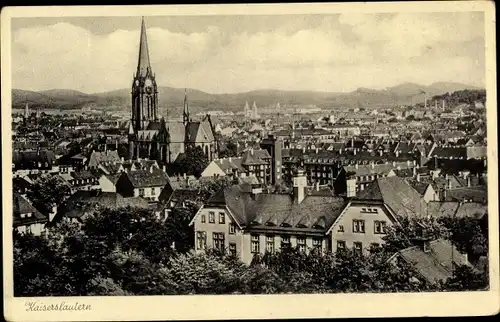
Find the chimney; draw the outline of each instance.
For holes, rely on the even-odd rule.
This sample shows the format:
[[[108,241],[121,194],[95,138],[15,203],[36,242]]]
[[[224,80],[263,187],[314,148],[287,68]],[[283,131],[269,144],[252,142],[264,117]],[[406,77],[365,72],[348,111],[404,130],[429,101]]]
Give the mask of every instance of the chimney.
[[[342,148],[339,149],[339,154],[342,154]]]
[[[229,157],[228,160],[230,162],[232,162],[232,157]]]
[[[374,161],[371,161],[371,169],[374,169],[375,165]]]
[[[305,175],[303,170],[298,170],[296,176],[293,180],[294,193],[297,203],[300,204],[303,200],[305,197],[305,188],[307,184],[307,179]]]
[[[364,189],[364,184],[360,184],[360,191],[363,191]]]
[[[121,157],[121,161],[123,164],[124,160],[124,157]]]
[[[162,166],[163,172],[166,172],[166,165],[164,165]]]
[[[320,181],[316,182],[315,187],[317,192],[318,190],[319,192],[320,183],[318,182]]]
[[[254,155],[254,151],[253,148],[250,148],[251,155]]]
[[[316,153],[317,155],[319,151],[319,149],[318,148],[315,149]]]
[[[379,155],[382,156],[383,154],[383,150],[379,150]]]
[[[117,151],[118,149],[118,140],[115,140],[115,147]]]
[[[303,149],[303,153],[306,153],[306,147],[304,145]]]
[[[355,169],[358,169],[359,165],[358,167],[358,163],[355,164]]]
[[[409,167],[413,164],[412,163],[409,159],[407,162],[407,166]]]
[[[399,156],[399,152],[397,149],[395,153],[396,157],[397,159]]]
[[[354,155],[356,155],[356,149],[354,149]]]
[[[150,170],[149,168],[150,173],[153,173],[154,171],[153,167],[154,168],[153,166],[150,166]]]
[[[396,162],[394,160],[392,163],[393,168],[394,167],[396,167]]]
[[[467,176],[467,187],[471,187],[471,183],[470,176]]]
[[[420,182],[421,180],[420,174],[417,174],[416,177],[417,182]]]
[[[186,173],[183,173],[183,178],[186,179],[187,179],[187,177]]]
[[[417,168],[415,167],[413,167],[413,176],[416,177],[417,175]]]

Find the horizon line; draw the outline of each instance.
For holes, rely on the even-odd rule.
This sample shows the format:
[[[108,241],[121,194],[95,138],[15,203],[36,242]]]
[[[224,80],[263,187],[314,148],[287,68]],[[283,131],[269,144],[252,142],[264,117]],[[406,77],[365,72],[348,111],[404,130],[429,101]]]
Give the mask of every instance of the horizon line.
[[[293,92],[327,93],[336,94],[346,94],[354,92],[361,89],[368,89],[378,91],[382,91],[403,85],[414,85],[428,87],[440,83],[445,83],[462,85],[472,89],[472,88],[479,89],[485,89],[485,86],[481,86],[450,81],[435,81],[426,85],[413,82],[405,82],[390,86],[385,87],[380,89],[367,87],[358,87],[355,89],[348,91],[333,91],[317,90],[295,89],[262,88],[259,88],[245,91],[235,92],[226,92],[214,93],[194,88],[184,87],[176,87],[165,85],[160,85],[157,87],[169,88],[177,90],[181,90],[185,89],[197,91],[207,94],[214,95],[231,95],[249,93],[257,91],[270,91]],[[81,93],[87,95],[99,95],[117,91],[125,90],[128,89],[124,87],[122,88],[113,89],[101,92],[94,92],[90,93],[75,89],[67,88],[55,88],[39,90],[35,90],[18,88],[13,88],[10,90],[19,90],[40,93],[59,90],[66,91],[72,91]]]

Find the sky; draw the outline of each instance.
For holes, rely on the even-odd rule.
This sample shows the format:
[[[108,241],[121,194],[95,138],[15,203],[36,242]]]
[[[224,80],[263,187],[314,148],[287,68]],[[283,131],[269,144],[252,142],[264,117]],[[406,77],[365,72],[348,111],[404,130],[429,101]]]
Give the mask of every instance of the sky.
[[[261,89],[306,90],[337,92],[349,92],[361,87],[379,89],[410,82],[426,85],[440,81],[450,81],[484,87],[485,77],[485,49],[484,14],[480,12],[458,12],[454,13],[421,13],[294,15],[252,16],[165,16],[145,17],[151,63],[158,85],[182,88],[192,88],[212,93],[233,93]],[[12,18],[12,87],[27,90],[71,89],[89,93],[102,92],[130,87],[137,64],[141,17],[62,17],[56,18]]]

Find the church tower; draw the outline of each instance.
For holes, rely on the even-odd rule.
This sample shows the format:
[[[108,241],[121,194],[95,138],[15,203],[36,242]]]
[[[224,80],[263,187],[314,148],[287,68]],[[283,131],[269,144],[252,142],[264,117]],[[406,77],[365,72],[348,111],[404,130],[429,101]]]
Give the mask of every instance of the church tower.
[[[151,69],[148,45],[144,18],[142,18],[139,49],[139,53],[137,69],[135,76],[133,77],[132,92],[132,118],[133,130],[137,136],[138,131],[147,129],[149,123],[152,122],[158,121],[158,111],[157,107],[158,103],[158,98],[157,85],[155,80],[155,76]]]
[[[186,125],[190,122],[189,107],[188,109],[187,93],[185,88],[184,106],[183,115],[183,122],[184,126],[188,126]]]

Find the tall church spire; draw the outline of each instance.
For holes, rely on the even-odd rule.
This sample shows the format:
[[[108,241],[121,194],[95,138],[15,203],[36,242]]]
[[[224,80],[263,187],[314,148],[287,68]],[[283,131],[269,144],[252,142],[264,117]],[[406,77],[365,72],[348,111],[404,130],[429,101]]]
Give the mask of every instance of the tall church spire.
[[[187,97],[187,92],[185,88],[184,106],[183,117],[183,122],[185,126],[188,122],[189,124],[189,113]]]
[[[151,69],[150,62],[148,44],[145,24],[144,17],[142,17],[141,32],[140,36],[139,53],[138,63],[137,70],[137,76],[142,76],[142,77],[146,76],[147,72],[147,71]]]

